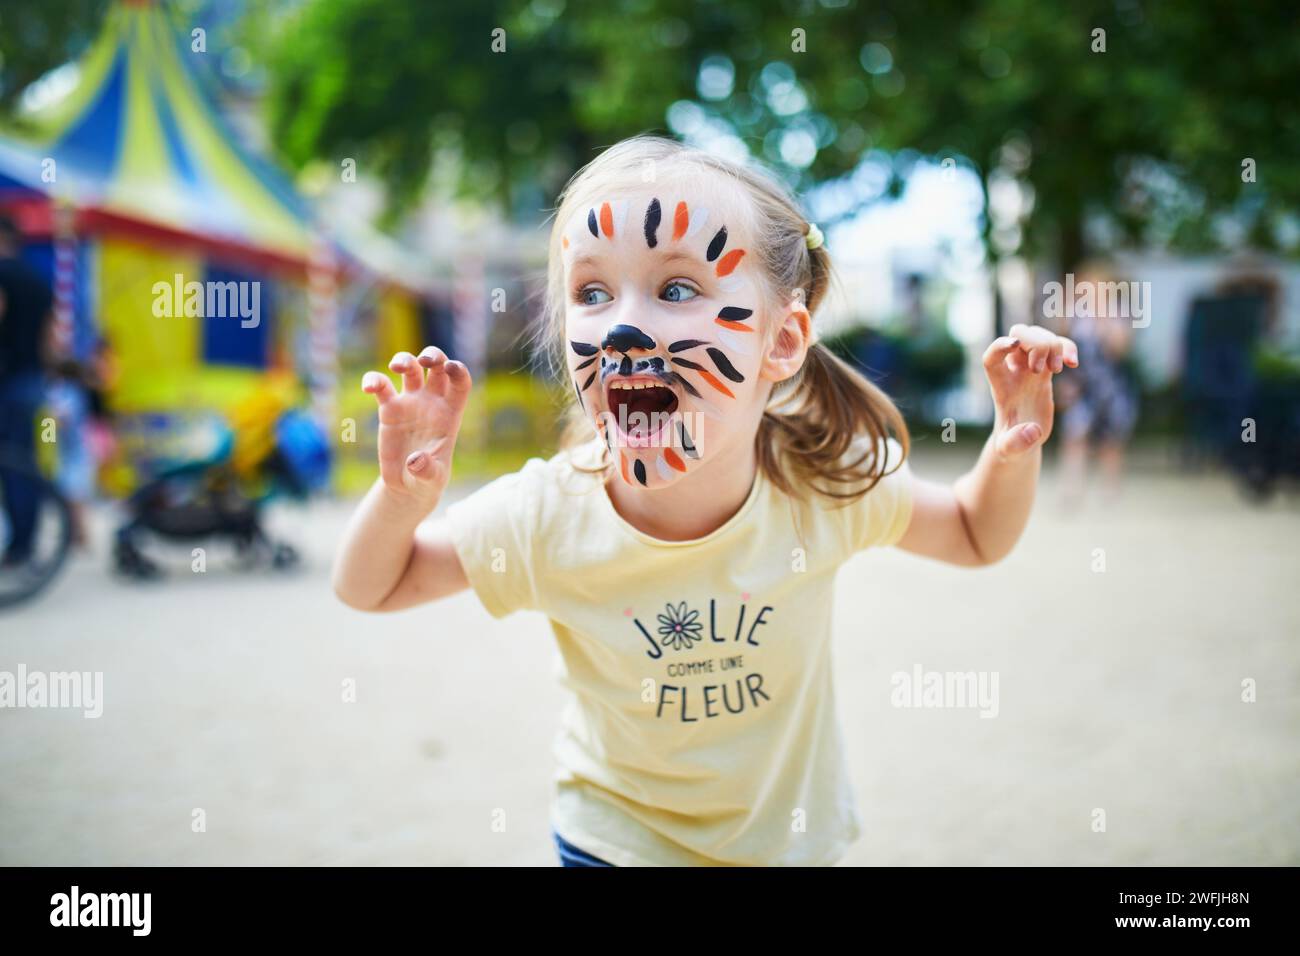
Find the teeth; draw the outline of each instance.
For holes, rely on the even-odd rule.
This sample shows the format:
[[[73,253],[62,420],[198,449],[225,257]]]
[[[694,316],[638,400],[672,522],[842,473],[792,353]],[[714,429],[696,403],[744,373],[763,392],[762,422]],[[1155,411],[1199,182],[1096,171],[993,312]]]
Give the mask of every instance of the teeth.
[[[616,381],[611,384],[611,389],[641,389],[661,387],[653,383],[640,382],[634,383],[620,382]]]

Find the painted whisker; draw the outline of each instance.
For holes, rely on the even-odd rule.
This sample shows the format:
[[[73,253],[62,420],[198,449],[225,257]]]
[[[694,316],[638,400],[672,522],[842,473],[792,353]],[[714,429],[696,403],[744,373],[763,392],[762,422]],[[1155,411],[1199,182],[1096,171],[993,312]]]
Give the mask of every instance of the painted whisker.
[[[696,347],[702,345],[710,344],[704,340],[688,339],[680,340],[669,345],[668,350],[670,353],[674,353]]]
[[[717,334],[719,342],[733,351],[741,355],[749,356],[753,354],[753,349],[748,345],[743,337],[739,337],[724,329],[720,329]]]
[[[679,421],[678,424],[680,443],[684,452],[689,458],[696,459],[700,457],[692,439],[687,431],[684,423]]]
[[[724,376],[734,382],[743,383],[745,379],[743,375],[735,369],[724,353],[720,349],[709,347],[706,351],[720,371]]]
[[[686,379],[681,375],[677,373],[672,373],[674,380],[682,385],[687,392],[693,397],[697,398],[701,398],[699,391]]]
[[[704,369],[700,369],[699,374],[708,384],[728,397],[734,399],[735,395],[718,379],[711,373]]]

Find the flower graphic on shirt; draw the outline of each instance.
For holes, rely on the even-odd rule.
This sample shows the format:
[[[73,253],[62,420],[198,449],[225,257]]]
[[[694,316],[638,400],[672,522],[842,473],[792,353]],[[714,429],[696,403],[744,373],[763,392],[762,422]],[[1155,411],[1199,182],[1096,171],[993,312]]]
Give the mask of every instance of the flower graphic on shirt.
[[[689,650],[695,642],[701,640],[702,624],[698,621],[699,611],[688,611],[687,605],[684,601],[677,605],[665,604],[666,613],[656,615],[660,625],[658,631],[663,645],[672,647],[676,650]]]

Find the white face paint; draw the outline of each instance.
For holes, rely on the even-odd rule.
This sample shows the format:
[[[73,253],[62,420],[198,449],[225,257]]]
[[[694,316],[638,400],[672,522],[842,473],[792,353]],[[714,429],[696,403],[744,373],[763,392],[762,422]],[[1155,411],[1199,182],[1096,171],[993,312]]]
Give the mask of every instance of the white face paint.
[[[579,402],[610,450],[622,480],[638,487],[661,487],[676,481],[733,442],[751,441],[766,395],[758,375],[763,349],[761,284],[747,217],[739,212],[739,192],[728,184],[683,182],[668,186],[650,185],[605,197],[579,209],[564,226],[561,241],[566,290],[566,356]]]

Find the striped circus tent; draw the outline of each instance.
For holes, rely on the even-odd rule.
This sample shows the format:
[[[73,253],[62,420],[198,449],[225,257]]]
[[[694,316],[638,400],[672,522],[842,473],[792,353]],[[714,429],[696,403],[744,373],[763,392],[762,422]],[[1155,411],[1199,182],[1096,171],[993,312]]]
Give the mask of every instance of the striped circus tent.
[[[121,0],[110,7],[101,34],[76,66],[76,83],[59,99],[21,118],[9,135],[0,134],[0,211],[17,220],[30,242],[24,254],[48,275],[56,294],[56,337],[74,357],[84,358],[106,341],[118,372],[108,398],[128,430],[139,427],[142,453],[166,444],[167,434],[195,416],[226,412],[268,385],[301,392],[327,423],[335,416],[340,321],[336,313],[349,281],[371,290],[382,301],[377,311],[409,331],[424,290],[394,274],[378,275],[357,238],[326,227],[286,175],[241,141],[207,87],[206,41],[163,0]],[[210,290],[198,315],[184,305],[191,282],[206,290],[240,289],[243,306],[256,306],[256,317],[214,308]],[[236,303],[219,291],[215,304]]]
[[[23,120],[23,148],[40,163],[32,173],[48,187],[47,191],[73,202],[82,212],[82,224],[93,230],[114,227],[141,238],[197,242],[261,267],[299,269],[309,261],[314,244],[311,209],[286,178],[265,160],[244,147],[206,91],[195,59],[208,55],[161,2],[126,0],[111,7],[99,38],[79,63],[77,86],[55,104]]]

